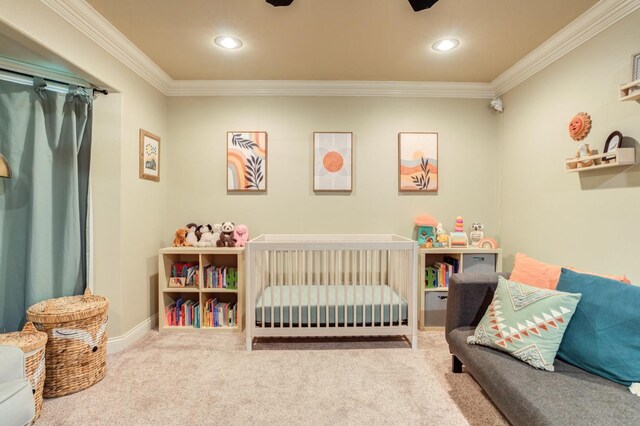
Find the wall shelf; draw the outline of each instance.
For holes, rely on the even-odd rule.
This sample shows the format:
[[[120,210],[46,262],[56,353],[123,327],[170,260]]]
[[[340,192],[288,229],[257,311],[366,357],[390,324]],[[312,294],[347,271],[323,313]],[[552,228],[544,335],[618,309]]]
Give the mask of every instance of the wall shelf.
[[[636,101],[640,100],[640,79],[632,82],[620,86],[619,101]]]
[[[634,146],[629,148],[618,148],[617,150],[605,153],[590,155],[579,159],[575,158],[569,158],[565,160],[565,171],[568,173],[579,173],[616,167],[627,166],[631,166],[636,164],[635,157],[635,150]],[[596,163],[590,166],[577,168],[577,164],[582,161],[587,161],[592,160]],[[603,162],[605,157],[607,158],[614,157],[607,163]]]

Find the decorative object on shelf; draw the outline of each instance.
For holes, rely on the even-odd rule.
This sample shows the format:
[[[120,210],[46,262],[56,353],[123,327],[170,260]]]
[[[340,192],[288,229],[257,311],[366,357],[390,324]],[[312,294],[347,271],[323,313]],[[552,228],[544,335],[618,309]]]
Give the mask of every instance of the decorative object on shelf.
[[[472,230],[469,235],[471,242],[471,246],[475,247],[479,247],[479,243],[484,237],[484,225],[481,223],[472,223],[471,228]]]
[[[427,214],[416,217],[415,224],[418,228],[417,235],[418,246],[426,248],[433,247],[436,240],[436,227],[438,223],[431,215],[425,215]]]
[[[8,161],[1,153],[0,156],[0,177],[5,178],[10,178],[11,176],[11,170],[9,166]]]
[[[464,232],[452,232],[450,235],[450,247],[467,247],[468,245],[468,237],[466,233]]]
[[[227,191],[232,192],[240,191],[259,192],[265,192],[267,188],[267,133],[263,131],[258,131],[254,132],[227,132]]]
[[[590,132],[592,125],[591,117],[585,112],[580,112],[573,117],[569,124],[569,133],[572,139],[576,141],[581,141],[585,139]],[[587,143],[580,143],[576,156],[577,159],[581,159],[592,155],[596,153],[596,151],[592,151]],[[592,166],[595,162],[591,159],[586,159],[572,164],[579,168]]]
[[[139,178],[159,182],[160,178],[160,174],[159,170],[160,164],[160,137],[142,129],[139,130],[140,147],[139,172]]]
[[[188,246],[197,246],[198,242],[199,239],[197,235],[197,231],[198,225],[194,223],[190,223],[186,225],[187,232],[186,239],[186,241]]]
[[[477,247],[481,248],[492,249],[497,249],[498,245],[495,239],[487,237],[481,239],[478,243]]]
[[[353,168],[352,161],[353,154],[352,141],[353,136],[351,132],[314,132],[313,153],[313,190],[317,192],[352,192],[352,172]]]
[[[633,56],[632,61],[632,81],[636,81],[640,80],[640,53],[638,53]]]
[[[449,242],[449,237],[444,228],[442,223],[438,223],[436,230],[436,242],[433,247],[437,247],[441,248],[443,247],[447,247]]]
[[[173,242],[173,246],[176,247],[183,247],[191,245],[187,242],[186,238],[187,234],[187,229],[185,228],[178,228],[175,232],[175,234]]]
[[[623,136],[620,131],[613,131],[608,137],[605,143],[603,153],[607,153],[615,151],[620,147],[622,142]],[[604,163],[608,164],[610,160],[615,159],[615,156],[610,156],[606,157],[603,157],[602,160]]]
[[[217,247],[235,247],[234,237],[235,225],[231,222],[224,222],[221,227],[222,229],[219,240],[215,243]]]
[[[213,226],[213,230],[212,245],[215,246],[217,245],[217,241],[220,239],[220,235],[222,231],[222,224],[216,223]]]
[[[591,129],[592,123],[591,117],[586,112],[580,112],[573,117],[569,124],[569,133],[572,139],[576,141],[580,141],[587,137]]]
[[[417,133],[399,132],[398,149],[398,183],[400,192],[438,192],[438,133],[430,132]]]
[[[186,283],[186,277],[169,277],[168,287],[173,288],[180,288],[185,287]]]
[[[456,219],[456,223],[454,228],[454,232],[464,232],[464,224],[463,217],[461,216],[457,216]]]
[[[235,227],[234,234],[235,247],[245,247],[249,239],[249,230],[247,226],[243,224],[240,224]]]
[[[94,295],[87,289],[84,295],[50,299],[33,305],[27,309],[26,317],[38,330],[46,332],[48,336],[46,347],[46,376],[43,394],[45,398],[58,397],[74,393],[87,388],[103,379],[107,370],[106,360],[108,312],[109,304],[106,298]]]
[[[202,225],[197,227],[197,232],[200,236],[197,245],[199,247],[212,247],[215,243],[213,237],[212,228],[210,224]]]

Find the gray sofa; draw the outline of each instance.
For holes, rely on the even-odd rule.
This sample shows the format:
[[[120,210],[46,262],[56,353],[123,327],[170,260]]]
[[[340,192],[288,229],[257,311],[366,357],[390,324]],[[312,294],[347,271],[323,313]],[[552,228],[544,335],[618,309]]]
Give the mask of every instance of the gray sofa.
[[[452,357],[452,371],[461,374],[463,366],[476,380],[495,404],[513,425],[640,425],[640,397],[633,395],[626,387],[587,372],[557,359],[554,364],[555,373],[538,370],[506,354],[487,347],[466,344],[467,337],[473,334],[476,326],[492,300],[498,280],[498,274],[456,274],[451,279],[447,304],[446,337]]]
[[[13,426],[20,426],[29,424],[35,413],[35,408],[32,388],[29,380],[25,377],[24,364],[24,353],[18,347],[0,345],[0,425]]]

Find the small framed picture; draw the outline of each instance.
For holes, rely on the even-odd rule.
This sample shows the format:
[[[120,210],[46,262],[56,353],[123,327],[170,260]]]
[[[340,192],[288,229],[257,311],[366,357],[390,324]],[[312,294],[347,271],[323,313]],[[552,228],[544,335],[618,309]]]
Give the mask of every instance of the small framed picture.
[[[403,133],[399,133],[398,146],[398,184],[400,192],[437,192],[439,179],[438,170],[438,133],[432,132],[407,132]]]
[[[632,81],[636,81],[640,80],[640,53],[638,53],[633,56],[632,61]]]
[[[227,133],[227,192],[266,192],[267,188],[267,132],[261,131],[235,131]]]
[[[142,129],[140,129],[139,136],[140,143],[139,178],[159,182],[160,178],[160,173],[159,169],[160,165],[160,137]]]
[[[613,131],[608,137],[605,143],[603,154],[616,151],[621,145],[622,140],[624,136],[618,131]],[[610,156],[604,157],[601,160],[608,161],[615,159],[615,156]]]
[[[353,153],[352,142],[353,134],[350,132],[314,132],[313,155],[313,190],[316,192],[352,192],[352,182],[353,164],[352,159]]]

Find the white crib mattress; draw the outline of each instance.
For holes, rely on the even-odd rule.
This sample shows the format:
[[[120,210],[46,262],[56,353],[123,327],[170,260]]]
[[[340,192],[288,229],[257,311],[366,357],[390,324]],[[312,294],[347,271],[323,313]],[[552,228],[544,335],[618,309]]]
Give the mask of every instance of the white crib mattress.
[[[381,315],[386,325],[407,323],[408,302],[386,284],[379,285],[316,285],[288,286],[276,285],[265,288],[264,293],[258,296],[255,309],[256,325],[272,325],[272,309],[274,325],[284,324],[288,326],[291,318],[294,326],[311,324],[322,326],[327,325],[327,299],[328,301],[328,323],[332,326],[336,326],[336,306],[337,308],[337,321],[339,325],[362,325],[364,312],[364,321],[365,325],[381,324]],[[346,322],[345,319],[345,304],[346,306]]]

